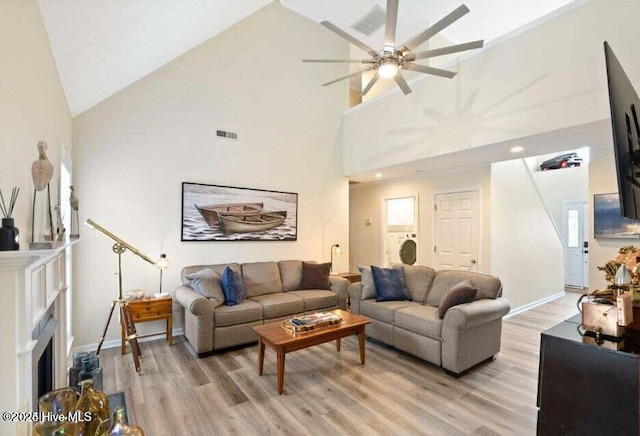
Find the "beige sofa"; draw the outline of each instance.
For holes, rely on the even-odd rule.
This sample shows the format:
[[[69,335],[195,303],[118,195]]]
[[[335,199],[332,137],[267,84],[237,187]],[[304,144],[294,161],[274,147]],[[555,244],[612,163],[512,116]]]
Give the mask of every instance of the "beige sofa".
[[[348,290],[351,302],[351,311],[372,319],[365,332],[369,337],[393,346],[444,368],[448,374],[456,376],[478,363],[491,358],[500,351],[502,319],[510,310],[510,303],[502,297],[502,285],[498,278],[482,274],[449,270],[437,271],[425,266],[405,266],[405,280],[413,301],[388,301],[376,302],[375,298],[363,299],[363,282],[368,286],[373,284],[373,278],[366,276],[372,272],[363,271],[363,281],[351,285]],[[448,289],[466,279],[470,280],[477,291],[474,301],[451,307],[440,320],[438,310],[441,300]],[[368,290],[364,295],[370,295],[372,291]]]
[[[184,307],[183,328],[184,334],[195,353],[200,357],[224,348],[255,342],[258,338],[253,331],[252,326],[288,318],[294,315],[338,308],[346,309],[347,292],[349,284],[348,280],[335,276],[330,276],[330,290],[300,290],[302,275],[302,260],[288,260],[279,262],[233,263],[228,264],[188,266],[182,269],[182,285],[174,291],[174,298]],[[228,306],[217,300],[204,297],[188,286],[188,281],[185,276],[210,267],[220,278],[226,265],[235,271],[241,272],[245,286],[247,299],[242,303],[232,306]]]

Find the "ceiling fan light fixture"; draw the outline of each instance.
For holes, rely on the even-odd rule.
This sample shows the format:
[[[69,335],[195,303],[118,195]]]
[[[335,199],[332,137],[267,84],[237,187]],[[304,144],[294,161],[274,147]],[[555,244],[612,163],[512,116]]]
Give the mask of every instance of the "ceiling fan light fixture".
[[[375,70],[367,85],[362,90],[360,96],[366,95],[377,82],[381,78],[387,79],[392,78],[406,96],[412,92],[404,77],[398,70],[402,69],[452,79],[457,73],[414,63],[418,60],[431,58],[483,47],[483,39],[415,53],[412,51],[469,12],[468,6],[461,5],[450,13],[413,38],[398,45],[396,39],[396,32],[399,0],[387,0],[385,23],[384,45],[382,51],[375,50],[365,43],[326,20],[321,22],[321,25],[367,53],[371,57],[367,59],[303,59],[303,62],[346,63],[368,64],[368,68],[358,70],[350,74],[323,84],[325,86],[344,80],[364,72]]]
[[[381,78],[391,78],[395,76],[398,72],[398,67],[397,63],[393,62],[386,62],[381,65],[378,69],[378,73]]]

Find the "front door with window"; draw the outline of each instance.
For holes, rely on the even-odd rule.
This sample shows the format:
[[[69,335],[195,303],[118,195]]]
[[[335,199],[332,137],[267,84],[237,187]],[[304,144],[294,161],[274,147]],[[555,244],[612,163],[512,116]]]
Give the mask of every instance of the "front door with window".
[[[583,202],[575,201],[563,201],[562,228],[562,233],[564,249],[565,265],[565,285],[572,287],[577,287],[581,288],[586,286],[586,273],[588,260],[585,234],[586,230],[585,213],[584,214],[585,206]]]
[[[480,229],[479,210],[479,190],[470,191],[439,194],[435,195],[435,244],[434,248],[436,269],[451,269],[478,272],[479,234]]]

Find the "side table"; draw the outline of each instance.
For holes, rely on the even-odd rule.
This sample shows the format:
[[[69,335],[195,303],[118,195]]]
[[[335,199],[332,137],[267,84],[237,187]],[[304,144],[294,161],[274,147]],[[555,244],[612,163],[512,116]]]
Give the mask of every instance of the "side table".
[[[131,317],[134,323],[147,322],[166,319],[166,331],[143,335],[139,335],[138,339],[152,336],[165,335],[170,347],[172,344],[172,297],[165,298],[156,298],[130,301],[129,305]],[[121,325],[121,350],[122,354],[126,354],[126,341],[124,327],[125,326]]]
[[[334,273],[334,275],[336,275],[340,277],[348,279],[352,284],[361,281],[361,275],[360,273],[346,272],[342,272],[340,273]]]
[[[346,272],[342,272],[340,273],[336,273],[332,274],[346,279],[352,284],[361,281],[361,274],[359,273]],[[347,308],[349,311],[351,304],[350,297],[348,293],[347,294]]]

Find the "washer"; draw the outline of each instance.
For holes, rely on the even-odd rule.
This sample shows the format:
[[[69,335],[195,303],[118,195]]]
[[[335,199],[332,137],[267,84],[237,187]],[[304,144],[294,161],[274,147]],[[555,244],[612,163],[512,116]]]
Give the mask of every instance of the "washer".
[[[403,263],[401,264],[411,265],[415,264],[417,260],[417,234],[413,233],[388,233],[387,239],[388,243],[388,250],[387,252],[389,265]]]

